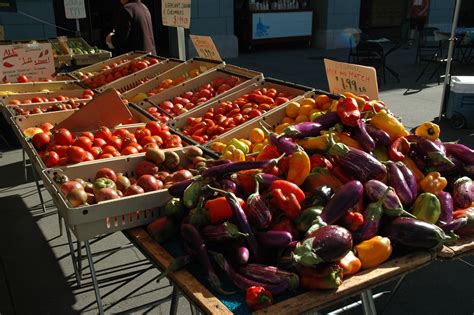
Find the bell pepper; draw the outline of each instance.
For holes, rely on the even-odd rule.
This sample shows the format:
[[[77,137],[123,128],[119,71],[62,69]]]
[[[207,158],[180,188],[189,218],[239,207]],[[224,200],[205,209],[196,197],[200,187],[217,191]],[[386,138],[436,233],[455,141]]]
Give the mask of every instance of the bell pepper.
[[[376,113],[383,109],[387,108],[386,107],[383,101],[377,100],[374,100],[370,101],[366,101],[363,107],[362,108],[362,112],[371,112]]]
[[[287,195],[289,194],[293,194],[295,195],[298,202],[301,203],[305,200],[305,194],[302,189],[295,184],[286,180],[274,180],[270,186],[270,190],[277,189],[281,189],[283,193]]]
[[[356,255],[361,261],[362,265],[362,269],[366,269],[377,266],[381,264],[387,260],[390,256],[392,252],[392,246],[389,238],[380,236],[376,236],[368,240],[362,242],[355,246]]]
[[[392,115],[388,113],[384,108],[377,113],[373,117],[370,122],[370,124],[379,129],[383,130],[389,134],[392,140],[392,141],[399,137],[405,136],[409,135],[409,133],[400,121]]]
[[[397,138],[393,140],[388,150],[388,154],[390,159],[393,161],[402,161],[405,157],[405,155],[409,152],[410,148],[410,144],[406,138],[402,136]]]
[[[233,144],[229,144],[231,145],[227,145],[224,151],[221,156],[221,159],[227,159],[232,161],[235,162],[245,161],[246,160],[244,151],[240,149],[239,149]],[[238,141],[237,139],[234,140]]]
[[[296,219],[296,217],[300,214],[301,210],[301,206],[295,194],[290,192],[291,193],[286,193],[281,189],[273,189],[271,191],[273,204],[279,208],[286,216],[292,220]]]
[[[341,181],[328,169],[323,167],[315,167],[311,172],[304,182],[303,187],[304,191],[310,192],[317,188],[317,187],[326,185],[330,187],[334,192],[342,185]]]
[[[343,221],[342,225],[348,229],[349,231],[354,232],[360,229],[364,223],[364,217],[362,213],[354,211],[347,211],[342,220],[344,220]]]
[[[348,146],[361,150],[363,150],[363,149],[359,142],[355,139],[349,136],[348,134],[344,133],[336,133],[338,132],[334,133],[334,139],[336,142],[340,142],[343,143]]]
[[[241,171],[236,174],[236,180],[239,188],[241,189],[245,196],[247,196],[251,194],[255,191],[256,186],[255,177],[258,173],[258,171],[256,170],[243,170],[245,171]]]
[[[316,207],[311,207],[306,209],[300,213],[294,222],[298,231],[303,232],[301,233],[306,233],[316,219],[321,215],[323,208],[324,207],[318,206],[314,206]]]
[[[309,157],[305,151],[297,151],[291,155],[289,162],[289,167],[287,175],[287,180],[292,182],[299,186],[302,185],[305,180],[309,174],[311,166]]]
[[[412,212],[416,217],[417,219],[433,224],[437,222],[441,213],[441,205],[439,200],[437,196],[428,192],[426,192],[419,195],[416,199],[414,203]]]
[[[352,178],[348,177],[345,172],[344,172],[340,166],[337,166],[332,169],[332,172],[339,181],[343,184],[344,184],[352,180]]]
[[[431,140],[435,140],[439,138],[440,132],[440,128],[438,125],[431,122],[426,122],[416,128],[415,133],[417,135]]]
[[[473,206],[464,209],[460,209],[453,212],[453,219],[458,219],[463,217],[467,217],[467,221],[466,225],[454,231],[458,234],[461,235],[473,235],[474,233],[474,205],[471,205]]]
[[[256,158],[257,161],[266,160],[277,158],[281,155],[276,148],[276,147],[270,144],[268,144],[263,147],[263,148],[259,153]]]
[[[352,275],[356,273],[361,269],[362,265],[361,260],[357,257],[355,255],[353,251],[349,251],[338,263],[338,264],[343,270],[343,277],[347,277]]]
[[[316,189],[311,190],[308,192],[306,192],[306,196],[305,200],[302,205],[302,208],[304,208],[320,206],[324,207],[331,198],[333,194],[334,190],[329,186],[325,185],[320,185],[315,188]]]
[[[273,304],[273,300],[272,293],[265,289],[265,288],[258,286],[251,286],[253,287],[249,287],[246,291],[246,302],[249,307],[253,310],[258,310]]]
[[[116,189],[116,185],[115,182],[108,178],[104,177],[100,177],[95,180],[93,187],[93,189],[95,193],[101,189],[104,188],[109,188]]]
[[[348,126],[355,127],[357,126],[357,122],[361,116],[357,102],[353,97],[347,97],[339,100],[337,107],[337,114],[343,124]]]
[[[232,217],[233,214],[230,205],[225,197],[218,197],[218,198],[207,200],[204,207],[207,210],[209,219],[212,224],[222,223]],[[239,198],[238,199],[241,207],[245,209],[245,201]]]
[[[315,267],[302,267],[300,271],[300,283],[301,287],[307,289],[311,290],[318,289],[337,289],[342,283],[343,273],[343,269],[338,264],[334,263],[327,264],[323,263],[318,265]]]
[[[419,182],[425,177],[424,175],[417,166],[415,162],[410,158],[409,157],[405,157],[402,161],[412,172],[416,179],[417,183],[421,183]]]
[[[355,95],[354,93],[346,91],[347,92],[343,92],[343,95],[347,98],[351,98],[356,101],[357,104],[359,108],[360,109],[364,108],[363,107],[367,102],[368,101],[361,96]]]
[[[323,152],[327,151],[329,148],[329,136],[328,134],[324,134],[316,137],[308,137],[301,139],[299,139],[295,142],[304,149],[307,150],[315,150]]]
[[[438,172],[429,172],[420,182],[420,186],[423,191],[431,193],[437,195],[447,186],[447,179],[441,176],[442,175]]]
[[[312,169],[314,169],[316,167],[321,167],[329,169],[332,169],[333,167],[332,163],[326,158],[323,155],[314,153],[310,157],[311,170]]]
[[[171,238],[177,231],[176,225],[173,220],[167,217],[159,217],[147,226],[147,232],[156,242],[160,243],[165,241]]]

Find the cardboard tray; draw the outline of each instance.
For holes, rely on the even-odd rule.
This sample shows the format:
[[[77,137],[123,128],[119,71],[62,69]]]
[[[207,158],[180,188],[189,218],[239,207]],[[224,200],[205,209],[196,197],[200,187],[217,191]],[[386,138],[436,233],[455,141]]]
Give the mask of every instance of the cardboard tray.
[[[225,63],[218,61],[198,58],[194,58],[184,62],[178,66],[175,67],[170,70],[163,73],[149,81],[145,83],[140,85],[135,88],[128,91],[122,95],[125,99],[132,100],[134,96],[140,93],[147,93],[151,90],[157,87],[163,80],[168,79],[175,79],[180,76],[187,75],[190,70],[197,68],[201,71],[200,75],[201,75],[211,70],[216,68],[220,68],[224,67]],[[186,81],[192,78],[187,77]]]
[[[6,97],[18,94],[28,93],[32,94],[36,92],[42,92],[45,90],[54,91],[75,90],[84,88],[80,85],[79,81],[70,81],[62,81],[42,82],[20,83],[14,83],[0,84],[0,91],[10,91],[13,93],[7,94],[0,94],[0,100],[5,99]]]

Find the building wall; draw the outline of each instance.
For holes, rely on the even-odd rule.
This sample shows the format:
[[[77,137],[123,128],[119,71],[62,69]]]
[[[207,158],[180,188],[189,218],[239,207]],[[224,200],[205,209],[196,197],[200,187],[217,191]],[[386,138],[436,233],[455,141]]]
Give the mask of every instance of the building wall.
[[[56,36],[56,28],[32,19],[19,13],[11,12],[0,12],[0,25],[4,26],[6,40],[19,40],[40,39],[44,39]],[[17,0],[17,10],[53,24],[55,24],[55,18],[53,6],[53,0]]]
[[[429,26],[433,27],[437,27],[441,29],[449,29],[451,28],[454,10],[455,1],[437,0],[431,0],[430,4],[430,8],[429,12],[428,21]]]

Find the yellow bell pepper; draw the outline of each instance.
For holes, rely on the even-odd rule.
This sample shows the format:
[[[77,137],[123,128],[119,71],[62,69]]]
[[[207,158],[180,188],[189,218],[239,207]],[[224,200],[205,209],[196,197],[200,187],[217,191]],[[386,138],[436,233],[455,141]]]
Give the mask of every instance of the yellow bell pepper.
[[[392,115],[388,113],[384,108],[377,113],[373,117],[370,122],[370,124],[379,129],[383,130],[388,133],[392,141],[396,138],[409,135],[409,133],[400,121]]]
[[[447,179],[441,176],[442,175],[438,172],[430,172],[420,181],[420,185],[421,189],[425,192],[428,192],[437,195],[447,186]]]
[[[306,150],[310,150],[327,151],[329,148],[329,136],[328,134],[324,134],[316,137],[307,137],[302,139],[296,140],[297,144],[304,148]]]
[[[368,240],[362,242],[355,246],[356,256],[361,260],[362,264],[362,269],[366,269],[377,266],[381,264],[387,260],[390,256],[392,252],[392,246],[389,238],[384,237],[380,236],[376,236]]]
[[[335,141],[343,143],[348,146],[359,149],[359,150],[363,150],[363,149],[360,144],[357,140],[343,133],[335,133],[334,136]]]
[[[215,141],[217,142],[213,142],[210,146],[211,149],[216,152],[220,154],[222,154],[224,151],[227,145],[221,142]]]
[[[287,180],[292,182],[299,186],[303,184],[310,172],[311,168],[311,164],[310,159],[307,153],[303,150],[304,151],[298,151],[293,153],[290,158],[289,163],[289,167],[287,176]]]
[[[438,125],[431,122],[426,122],[416,128],[415,133],[417,135],[431,140],[435,140],[439,138],[440,132],[440,128]]]

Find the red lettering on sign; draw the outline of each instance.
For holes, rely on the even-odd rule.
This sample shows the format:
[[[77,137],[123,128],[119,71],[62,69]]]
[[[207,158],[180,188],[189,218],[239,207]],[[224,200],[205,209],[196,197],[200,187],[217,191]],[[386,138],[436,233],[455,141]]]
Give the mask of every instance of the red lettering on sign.
[[[16,50],[16,49],[12,48],[14,49],[5,49],[4,51],[3,60],[5,60],[9,58],[16,57],[18,56],[18,54]]]

